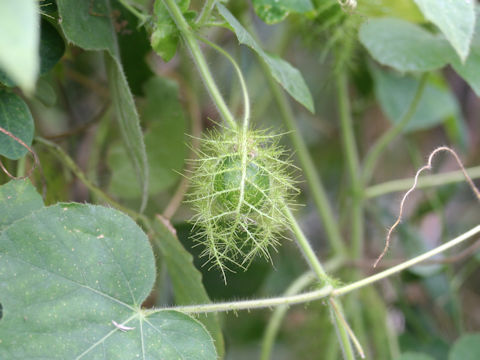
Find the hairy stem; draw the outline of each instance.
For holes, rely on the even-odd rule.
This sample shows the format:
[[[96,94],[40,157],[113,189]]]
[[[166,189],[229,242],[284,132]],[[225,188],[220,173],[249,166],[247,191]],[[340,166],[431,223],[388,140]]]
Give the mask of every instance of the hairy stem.
[[[230,111],[221,94],[210,71],[205,58],[201,50],[196,38],[189,25],[185,19],[175,0],[164,0],[164,3],[176,25],[187,46],[190,51],[196,65],[213,101],[224,120],[234,129],[237,127],[234,117]]]
[[[336,289],[329,285],[325,286],[320,289],[296,295],[270,298],[209,304],[182,306],[148,310],[151,313],[167,310],[175,310],[190,314],[247,310],[263,308],[270,308],[282,305],[291,305],[310,302],[322,299],[331,296],[341,296],[396,274],[408,268],[416,265],[426,260],[450,249],[464,242],[474,236],[480,233],[480,225],[477,226],[444,244],[396,266],[366,278]]]
[[[408,109],[398,123],[397,123],[381,136],[375,143],[368,152],[365,158],[362,177],[365,185],[369,183],[373,175],[378,160],[385,149],[402,131],[409,123],[416,111],[426,85],[428,77],[428,73],[424,73],[421,78],[411,103]]]
[[[309,265],[319,280],[322,285],[326,286],[330,285],[332,281],[326,273],[318,258],[315,254],[313,249],[298,224],[290,209],[285,205],[285,214],[291,225],[298,244]],[[350,341],[350,337],[354,338],[349,332],[349,327],[344,317],[341,305],[338,301],[332,298],[330,304],[331,311],[336,327],[338,335],[338,339],[343,351],[344,357],[349,360],[355,358]]]
[[[345,255],[347,251],[337,224],[337,221],[334,216],[334,212],[327,196],[327,192],[319,175],[303,138],[297,125],[290,105],[286,96],[276,83],[267,66],[262,59],[258,57],[259,62],[267,79],[271,91],[283,121],[289,133],[290,138],[301,166],[306,178],[314,203],[321,218],[329,241],[332,248],[336,255]]]

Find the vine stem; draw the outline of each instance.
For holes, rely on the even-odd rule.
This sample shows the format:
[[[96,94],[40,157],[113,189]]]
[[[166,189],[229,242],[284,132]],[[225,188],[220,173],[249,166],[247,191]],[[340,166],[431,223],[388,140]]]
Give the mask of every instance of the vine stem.
[[[212,99],[221,115],[228,125],[235,129],[238,127],[233,116],[223,98],[217,86],[208,66],[205,58],[201,50],[197,40],[189,25],[185,19],[175,0],[163,0],[165,5],[176,25],[189,49],[194,61],[207,88]]]
[[[342,139],[352,191],[353,191],[352,218],[352,230],[351,234],[352,250],[354,258],[360,258],[363,250],[364,235],[363,218],[363,208],[361,195],[363,192],[363,184],[361,178],[361,174],[359,160],[352,122],[348,93],[347,76],[345,72],[336,71],[337,96],[340,119]]]
[[[284,210],[285,214],[292,228],[293,234],[294,232],[298,244],[307,262],[319,280],[322,285],[327,286],[331,285],[332,281],[325,271],[309,242],[305,236],[288,206],[284,206]],[[339,342],[343,352],[345,359],[352,360],[355,358],[353,350],[351,345],[350,338],[354,339],[354,345],[358,345],[359,353],[363,354],[360,344],[356,342],[356,338],[350,330],[344,316],[341,304],[336,299],[332,298],[330,300],[330,307],[333,319],[337,330]]]
[[[175,310],[190,314],[195,314],[215,312],[222,312],[248,310],[264,308],[270,308],[281,305],[291,305],[310,302],[333,296],[333,297],[342,296],[366,286],[387,278],[408,268],[416,265],[427,259],[446,251],[460,244],[474,236],[480,233],[480,224],[473,228],[444,244],[427,252],[386,270],[366,278],[335,289],[330,285],[325,286],[320,289],[296,295],[276,297],[271,298],[229,302],[208,304],[182,306],[163,308],[148,310],[152,313],[167,310]]]
[[[305,142],[296,123],[291,107],[286,96],[276,83],[267,66],[261,57],[257,56],[259,62],[266,77],[270,89],[276,102],[281,116],[288,131],[292,143],[296,151],[296,155],[300,162],[311,192],[318,213],[323,221],[324,227],[331,246],[336,255],[344,256],[347,252],[331,206],[323,182],[318,174]]]
[[[248,129],[249,122],[250,118],[250,102],[249,98],[248,91],[245,80],[239,66],[232,56],[226,51],[214,43],[205,38],[198,37],[201,41],[205,43],[219,52],[228,59],[234,68],[236,72],[240,82],[242,93],[244,100],[244,108],[243,127]]]
[[[392,140],[396,138],[408,124],[413,117],[417,109],[427,83],[428,73],[424,73],[421,78],[415,93],[408,109],[398,123],[397,123],[381,136],[370,149],[365,157],[362,178],[365,185],[369,183],[372,177],[377,162],[386,147],[390,144]]]
[[[418,180],[417,189],[432,187],[450,184],[464,181],[465,179],[464,173],[460,170],[437,174],[421,176]],[[412,182],[412,178],[405,178],[386,182],[371,186],[365,190],[365,198],[372,198],[377,197],[394,192],[405,191],[411,187]],[[476,179],[480,178],[480,166],[468,168],[464,169],[471,179]]]
[[[216,0],[206,0],[204,5],[199,15],[195,21],[197,25],[202,26],[209,18],[214,6],[215,6]]]

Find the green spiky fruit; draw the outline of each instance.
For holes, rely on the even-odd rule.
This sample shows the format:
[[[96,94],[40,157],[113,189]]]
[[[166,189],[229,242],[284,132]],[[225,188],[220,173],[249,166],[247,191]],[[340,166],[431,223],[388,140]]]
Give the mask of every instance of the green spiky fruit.
[[[202,253],[212,265],[220,268],[225,277],[225,270],[233,265],[245,268],[258,253],[270,260],[269,249],[276,246],[287,223],[284,213],[285,208],[292,196],[296,192],[291,175],[291,166],[288,159],[284,159],[284,150],[278,146],[278,136],[273,136],[261,131],[249,131],[240,133],[236,130],[225,129],[211,132],[202,141],[191,179],[192,189],[189,199],[197,213],[194,219],[197,230],[195,240],[206,246]]]
[[[253,162],[247,160],[245,178],[244,194],[242,195],[240,190],[242,181],[242,158],[238,155],[229,156],[220,161],[217,169],[218,173],[215,177],[214,182],[214,189],[221,194],[218,196],[217,201],[228,210],[235,210],[240,201],[240,197],[243,196],[246,208],[250,205],[254,207],[260,207],[265,201],[269,191],[270,179],[265,170]]]

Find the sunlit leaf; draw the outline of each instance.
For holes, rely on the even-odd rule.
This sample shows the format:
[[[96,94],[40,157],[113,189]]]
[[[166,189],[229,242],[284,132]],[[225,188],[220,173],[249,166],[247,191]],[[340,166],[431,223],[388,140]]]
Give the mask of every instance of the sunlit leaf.
[[[16,0],[14,1],[0,1],[0,67],[13,82],[17,84],[24,90],[29,93],[33,92],[40,66],[39,47],[40,30],[39,21],[39,15],[37,1],[33,0]]]

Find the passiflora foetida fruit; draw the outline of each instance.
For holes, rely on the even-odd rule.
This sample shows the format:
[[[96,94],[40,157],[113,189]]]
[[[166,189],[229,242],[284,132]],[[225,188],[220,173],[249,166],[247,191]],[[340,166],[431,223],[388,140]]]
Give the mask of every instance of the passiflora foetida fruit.
[[[246,268],[253,258],[259,254],[270,260],[269,249],[276,246],[287,223],[284,214],[285,206],[289,205],[293,195],[297,192],[292,175],[292,166],[282,147],[278,145],[279,136],[272,135],[265,131],[257,131],[249,130],[241,132],[234,129],[211,130],[202,141],[191,176],[192,188],[188,201],[192,203],[195,211],[194,223],[198,229],[194,239],[204,245],[203,255],[212,266],[220,267],[225,277],[225,269],[230,269],[234,265]]]

